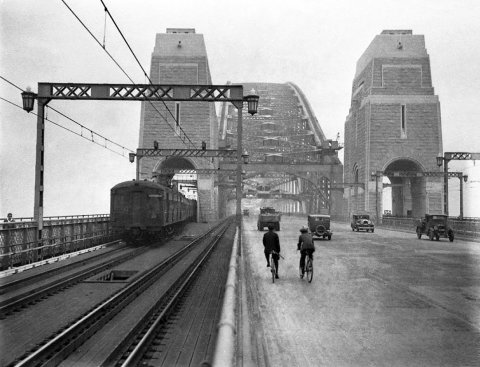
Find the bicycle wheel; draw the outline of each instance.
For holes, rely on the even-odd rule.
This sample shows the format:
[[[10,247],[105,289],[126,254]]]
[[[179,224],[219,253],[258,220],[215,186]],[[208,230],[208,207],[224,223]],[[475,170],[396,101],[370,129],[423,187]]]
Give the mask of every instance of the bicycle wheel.
[[[309,258],[308,258],[306,267],[307,277],[308,282],[311,283],[313,278],[313,263],[311,259]]]
[[[275,263],[272,255],[271,257],[270,263],[271,265],[272,283],[276,282],[275,281],[276,271]]]

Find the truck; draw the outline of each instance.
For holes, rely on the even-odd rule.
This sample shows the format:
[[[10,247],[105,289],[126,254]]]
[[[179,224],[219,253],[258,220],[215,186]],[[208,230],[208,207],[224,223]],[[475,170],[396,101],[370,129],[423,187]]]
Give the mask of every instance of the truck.
[[[271,224],[273,225],[275,230],[279,231],[280,227],[281,213],[275,210],[275,208],[271,207],[263,207],[261,208],[260,209],[260,213],[258,217],[257,225],[258,231],[262,231],[264,227],[269,227],[267,226]]]

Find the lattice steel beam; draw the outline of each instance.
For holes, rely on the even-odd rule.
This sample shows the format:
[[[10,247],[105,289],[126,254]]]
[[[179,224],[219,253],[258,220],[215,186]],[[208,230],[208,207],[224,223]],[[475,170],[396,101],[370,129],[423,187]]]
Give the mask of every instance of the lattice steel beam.
[[[164,168],[154,172],[153,176],[163,175],[186,174],[231,174],[236,172],[236,170],[228,169],[188,169],[168,168]]]
[[[205,150],[199,149],[137,149],[136,154],[137,158],[148,157],[213,157],[222,157],[235,158],[238,150],[217,150],[209,149]]]
[[[480,153],[459,152],[445,152],[444,155],[444,159],[449,160],[480,160]]]
[[[197,184],[197,180],[195,179],[190,180],[188,179],[172,179],[172,182],[175,182],[181,184],[191,184],[196,186]]]
[[[238,108],[242,106],[239,102],[243,104],[243,86],[239,85],[179,85],[123,84],[59,83],[38,83],[38,98],[47,99],[74,99],[97,100],[127,100],[150,101],[188,101],[211,102],[231,102]]]
[[[443,177],[446,175],[449,177],[453,177],[462,178],[463,174],[462,172],[447,172],[449,173],[441,172],[427,172],[405,171],[385,171],[383,172],[378,172],[378,175],[379,174],[390,177]]]

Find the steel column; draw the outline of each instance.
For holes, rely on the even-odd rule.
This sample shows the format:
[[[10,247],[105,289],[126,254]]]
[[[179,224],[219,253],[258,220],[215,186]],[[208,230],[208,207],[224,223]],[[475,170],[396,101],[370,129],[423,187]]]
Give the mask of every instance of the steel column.
[[[242,136],[243,132],[242,119],[243,105],[237,108],[238,115],[237,128],[237,150],[236,185],[236,217],[238,230],[239,248],[239,252],[242,245],[242,220],[241,213],[242,191],[242,186],[241,188],[242,180]]]
[[[43,219],[43,210],[44,188],[44,169],[45,147],[45,121],[44,117],[45,107],[49,100],[38,98],[37,115],[37,127],[36,150],[35,180],[34,209],[34,221],[36,221],[38,230],[37,235],[37,240],[42,241]]]
[[[459,176],[460,184],[460,219],[463,220],[463,176],[464,178],[463,174],[460,178]]]
[[[449,160],[445,159],[444,160],[444,214],[448,216],[449,214],[448,191],[448,164]]]

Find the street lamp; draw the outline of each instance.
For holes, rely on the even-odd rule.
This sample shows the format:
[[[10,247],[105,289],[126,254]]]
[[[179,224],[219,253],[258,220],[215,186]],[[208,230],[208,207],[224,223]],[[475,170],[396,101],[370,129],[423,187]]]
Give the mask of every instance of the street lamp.
[[[30,89],[31,88],[27,87],[27,90],[21,93],[23,104],[23,109],[29,113],[30,112],[34,109],[34,102],[37,97],[37,94],[33,93]]]
[[[247,96],[244,97],[244,99],[247,103],[248,107],[248,111],[252,116],[257,113],[258,109],[259,96],[258,96],[253,88],[252,88],[250,92]]]
[[[44,160],[45,142],[45,124],[44,119],[45,107],[50,100],[47,98],[39,98],[38,94],[31,91],[28,86],[26,91],[21,93],[24,110],[29,113],[34,109],[34,103],[37,98],[37,126],[36,149],[35,178],[34,209],[34,219],[37,223],[37,244],[40,248],[42,244],[43,219],[44,175],[44,168],[45,164]]]
[[[248,153],[242,152],[243,130],[242,117],[243,101],[247,101],[248,113],[252,115],[257,114],[259,97],[253,88],[247,96],[243,96],[242,103],[234,103],[234,104],[238,111],[237,116],[237,157],[236,180],[236,219],[238,231],[239,231],[238,236],[239,244],[242,245],[242,218],[241,211],[242,189],[242,161],[248,158]],[[240,256],[241,247],[240,245],[238,248],[238,253]]]

